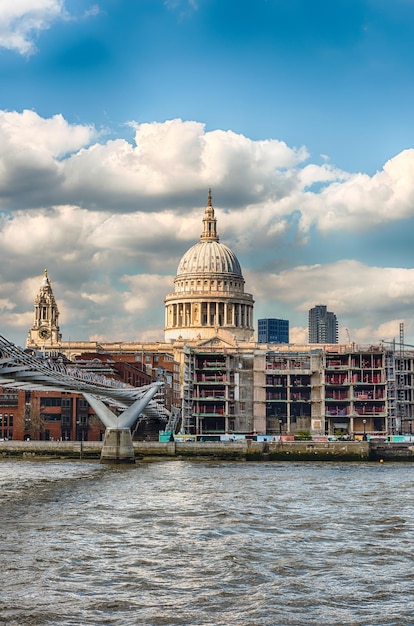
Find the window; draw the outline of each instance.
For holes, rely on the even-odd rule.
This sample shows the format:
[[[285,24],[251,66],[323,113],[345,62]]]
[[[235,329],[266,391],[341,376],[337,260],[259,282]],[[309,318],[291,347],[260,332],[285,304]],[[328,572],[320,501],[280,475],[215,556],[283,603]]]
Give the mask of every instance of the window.
[[[13,406],[17,406],[18,404],[18,395],[16,394],[4,393],[5,394],[0,394],[0,406],[8,407]]]
[[[46,397],[42,397],[44,398],[41,398],[40,403],[41,407],[48,407],[57,406],[55,407],[61,406],[62,401],[61,398]]]
[[[61,420],[61,416],[58,414],[47,413],[43,413],[43,418],[45,422],[58,422]]]

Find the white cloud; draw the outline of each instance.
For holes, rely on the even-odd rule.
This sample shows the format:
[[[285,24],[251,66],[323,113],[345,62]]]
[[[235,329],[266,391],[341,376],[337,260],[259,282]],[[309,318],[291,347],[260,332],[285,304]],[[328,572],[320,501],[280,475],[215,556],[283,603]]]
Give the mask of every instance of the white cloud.
[[[88,144],[97,134],[93,127],[82,125],[71,125],[59,114],[46,119],[29,110],[25,110],[21,113],[15,112],[0,111],[0,138],[1,154],[3,158],[10,154],[15,155],[23,151],[26,153],[27,163],[31,163],[40,158],[47,160],[61,157],[68,153],[76,151]]]
[[[402,152],[387,162],[381,170],[371,177],[365,174],[350,175],[342,182],[334,182],[322,190],[320,194],[307,193],[302,204],[302,229],[307,231],[314,222],[321,231],[328,231],[341,229],[354,230],[364,230],[374,225],[414,216],[414,180],[412,174],[414,166],[414,148]]]
[[[99,14],[99,6],[95,4],[85,8],[79,17],[69,13],[65,6],[65,0],[1,0],[0,5],[0,47],[15,51],[23,55],[30,55],[36,52],[35,38],[43,30],[47,30],[56,22],[60,20],[71,21],[93,17]]]
[[[67,154],[78,150],[89,143],[97,134],[92,126],[71,125],[59,114],[45,120],[33,111],[26,110],[21,113],[0,111],[0,198],[3,198],[0,207],[6,210],[18,206],[29,208],[33,206],[48,206],[53,203],[53,199],[60,198],[58,204],[63,204],[62,189],[62,168],[61,159]]]
[[[256,274],[248,272],[249,283],[254,285],[255,299],[260,302],[261,306],[274,311],[273,317],[284,317],[283,312],[291,311],[290,317],[297,323],[303,323],[302,331],[306,328],[308,310],[317,304],[324,304],[336,314],[341,328],[351,330],[352,340],[367,343],[389,336],[393,327],[394,336],[398,331],[398,324],[394,317],[397,312],[401,315],[400,321],[406,320],[409,332],[414,332],[414,326],[411,322],[411,312],[414,307],[414,269],[368,266],[355,260],[341,260],[334,263],[294,267],[276,274]],[[296,338],[302,334],[296,331]],[[347,341],[344,335],[341,340]]]
[[[153,274],[141,274],[133,276],[124,276],[119,280],[128,286],[128,291],[124,297],[124,305],[125,311],[135,314],[138,314],[149,307],[156,307],[163,302],[166,294],[172,290],[174,275],[164,276]]]
[[[144,212],[165,211],[167,205],[186,211],[193,208],[210,186],[219,191],[225,207],[246,210],[245,219],[256,225],[261,223],[268,235],[281,229],[277,222],[300,214],[299,231],[305,237],[314,225],[322,232],[344,230],[361,232],[375,225],[414,216],[414,180],[411,175],[414,165],[414,150],[405,150],[386,163],[381,171],[372,176],[346,173],[327,164],[320,166],[306,162],[308,155],[305,149],[292,149],[279,140],[255,141],[230,131],[206,131],[203,124],[179,119],[158,123],[132,124],[135,130],[135,144],[119,139],[97,143],[98,135],[94,127],[70,124],[59,115],[45,120],[30,110],[22,112],[0,112],[0,193],[3,198],[3,209],[70,204],[79,204],[86,208],[120,213],[139,210]]]
[[[307,151],[303,148],[297,150],[289,148],[285,143],[277,140],[254,141],[234,132],[217,130],[206,132],[203,123],[175,119],[160,123],[131,124],[135,129],[135,139],[136,147],[129,151],[129,166],[134,168],[134,174],[141,178],[137,182],[148,193],[162,194],[202,187],[206,189],[212,185],[225,190],[230,187],[234,189],[235,185],[229,182],[236,180],[241,193],[248,193],[260,196],[266,188],[266,182],[271,184],[275,193],[274,175],[277,168],[291,168],[307,158]]]
[[[302,345],[306,345],[308,342],[308,329],[304,327],[289,327],[289,339],[290,343]]]
[[[309,163],[306,149],[296,150],[277,140],[255,141],[229,131],[207,131],[202,123],[173,120],[162,123],[134,124],[135,144],[122,139],[104,141],[91,126],[69,124],[61,115],[45,119],[31,111],[0,113],[0,248],[7,261],[0,269],[0,300],[5,328],[20,328],[25,338],[44,266],[61,289],[56,293],[65,327],[64,336],[122,339],[162,336],[164,296],[173,289],[173,278],[180,256],[200,237],[208,187],[212,186],[220,239],[234,250],[242,262],[247,288],[256,299],[256,317],[271,316],[290,318],[293,340],[301,342],[306,334],[307,310],[316,303],[324,303],[337,314],[341,325],[348,327],[354,340],[372,341],[398,318],[406,321],[408,335],[414,300],[414,278],[411,259],[404,256],[403,267],[381,267],[383,246],[372,241],[365,248],[364,264],[358,260],[359,251],[353,245],[354,233],[361,237],[369,227],[414,217],[414,184],[411,174],[414,164],[414,150],[406,150],[388,161],[373,177],[340,171],[325,163],[321,166]],[[324,238],[315,236],[315,228],[325,233],[340,234],[344,242],[341,250],[331,250],[320,263]],[[395,234],[386,249],[398,250],[400,243]]]
[[[231,132],[213,131],[207,133],[201,123],[176,120],[159,123],[135,125],[135,146],[122,139],[88,145],[97,134],[94,128],[68,124],[60,115],[44,120],[32,111],[2,113],[0,120],[0,138],[4,139],[3,150],[0,154],[0,193],[5,198],[9,197],[10,208],[29,205],[25,180],[30,180],[31,206],[53,205],[81,202],[82,206],[117,212],[140,209],[148,211],[165,208],[165,200],[188,208],[190,197],[199,197],[201,188],[205,193],[209,185],[219,189],[231,204],[254,202],[273,202],[286,196],[298,185],[295,167],[308,156],[304,149],[295,150],[276,140],[256,142]]]
[[[260,297],[266,299],[269,294],[277,294],[277,299],[289,302],[293,302],[298,299],[299,293],[301,302],[300,310],[306,311],[313,306],[321,302],[328,304],[336,312],[351,314],[357,307],[360,312],[360,302],[363,301],[367,310],[381,305],[393,308],[395,301],[411,302],[414,306],[414,269],[377,267],[373,266],[368,266],[356,260],[341,260],[334,263],[309,266],[299,266],[283,271],[278,274],[269,274],[266,283],[258,284],[258,293]],[[250,273],[250,281],[255,279]]]
[[[64,0],[4,0],[0,4],[0,46],[13,50],[25,55],[35,52],[34,37],[38,32],[49,28],[53,22],[59,19],[65,19],[67,14],[64,5]]]

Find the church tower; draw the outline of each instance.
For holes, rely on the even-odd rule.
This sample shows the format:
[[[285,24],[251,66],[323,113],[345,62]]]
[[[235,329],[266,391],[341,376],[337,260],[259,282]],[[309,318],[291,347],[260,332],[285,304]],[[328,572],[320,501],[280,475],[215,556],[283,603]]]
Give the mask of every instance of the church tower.
[[[203,229],[199,241],[188,250],[181,259],[174,282],[174,292],[167,295],[165,299],[165,342],[173,342],[178,339],[191,340],[207,340],[217,336],[232,341],[251,341],[254,335],[253,320],[253,311],[254,301],[252,295],[244,292],[244,280],[239,262],[232,250],[218,240],[217,223],[212,202],[211,190],[209,190],[208,200],[203,219]]]
[[[50,280],[46,269],[45,268],[42,284],[39,292],[35,300],[34,322],[29,331],[26,343],[26,348],[57,349],[61,341],[61,336],[58,323],[59,319],[59,311],[53,293]]]

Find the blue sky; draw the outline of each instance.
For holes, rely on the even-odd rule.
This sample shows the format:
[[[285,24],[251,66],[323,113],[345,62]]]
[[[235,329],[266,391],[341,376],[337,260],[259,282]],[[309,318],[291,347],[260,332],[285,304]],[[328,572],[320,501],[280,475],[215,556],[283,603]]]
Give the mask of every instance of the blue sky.
[[[348,328],[352,339],[363,344],[398,336],[400,320],[405,322],[406,341],[414,345],[414,268],[413,248],[414,192],[414,0],[289,0],[224,1],[220,0],[34,0],[0,4],[0,285],[1,333],[22,346],[33,317],[33,301],[40,286],[44,267],[48,268],[61,313],[62,338],[123,340],[162,339],[163,299],[171,287],[180,256],[199,238],[208,187],[212,186],[220,239],[235,251],[243,267],[247,290],[256,297],[255,317],[281,317],[291,320],[292,341],[306,341],[307,309],[322,302],[338,315],[343,342]]]

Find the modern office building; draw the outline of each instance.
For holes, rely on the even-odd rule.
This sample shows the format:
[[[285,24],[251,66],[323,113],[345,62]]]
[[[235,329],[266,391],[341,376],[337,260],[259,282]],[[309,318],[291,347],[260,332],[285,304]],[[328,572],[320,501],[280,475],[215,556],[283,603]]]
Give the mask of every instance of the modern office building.
[[[275,318],[258,319],[258,343],[268,343],[289,344],[289,321]]]
[[[318,343],[325,344],[338,344],[338,323],[336,315],[334,313],[327,311],[326,305],[316,305],[315,307],[309,310],[308,319],[309,343],[314,344]]]

